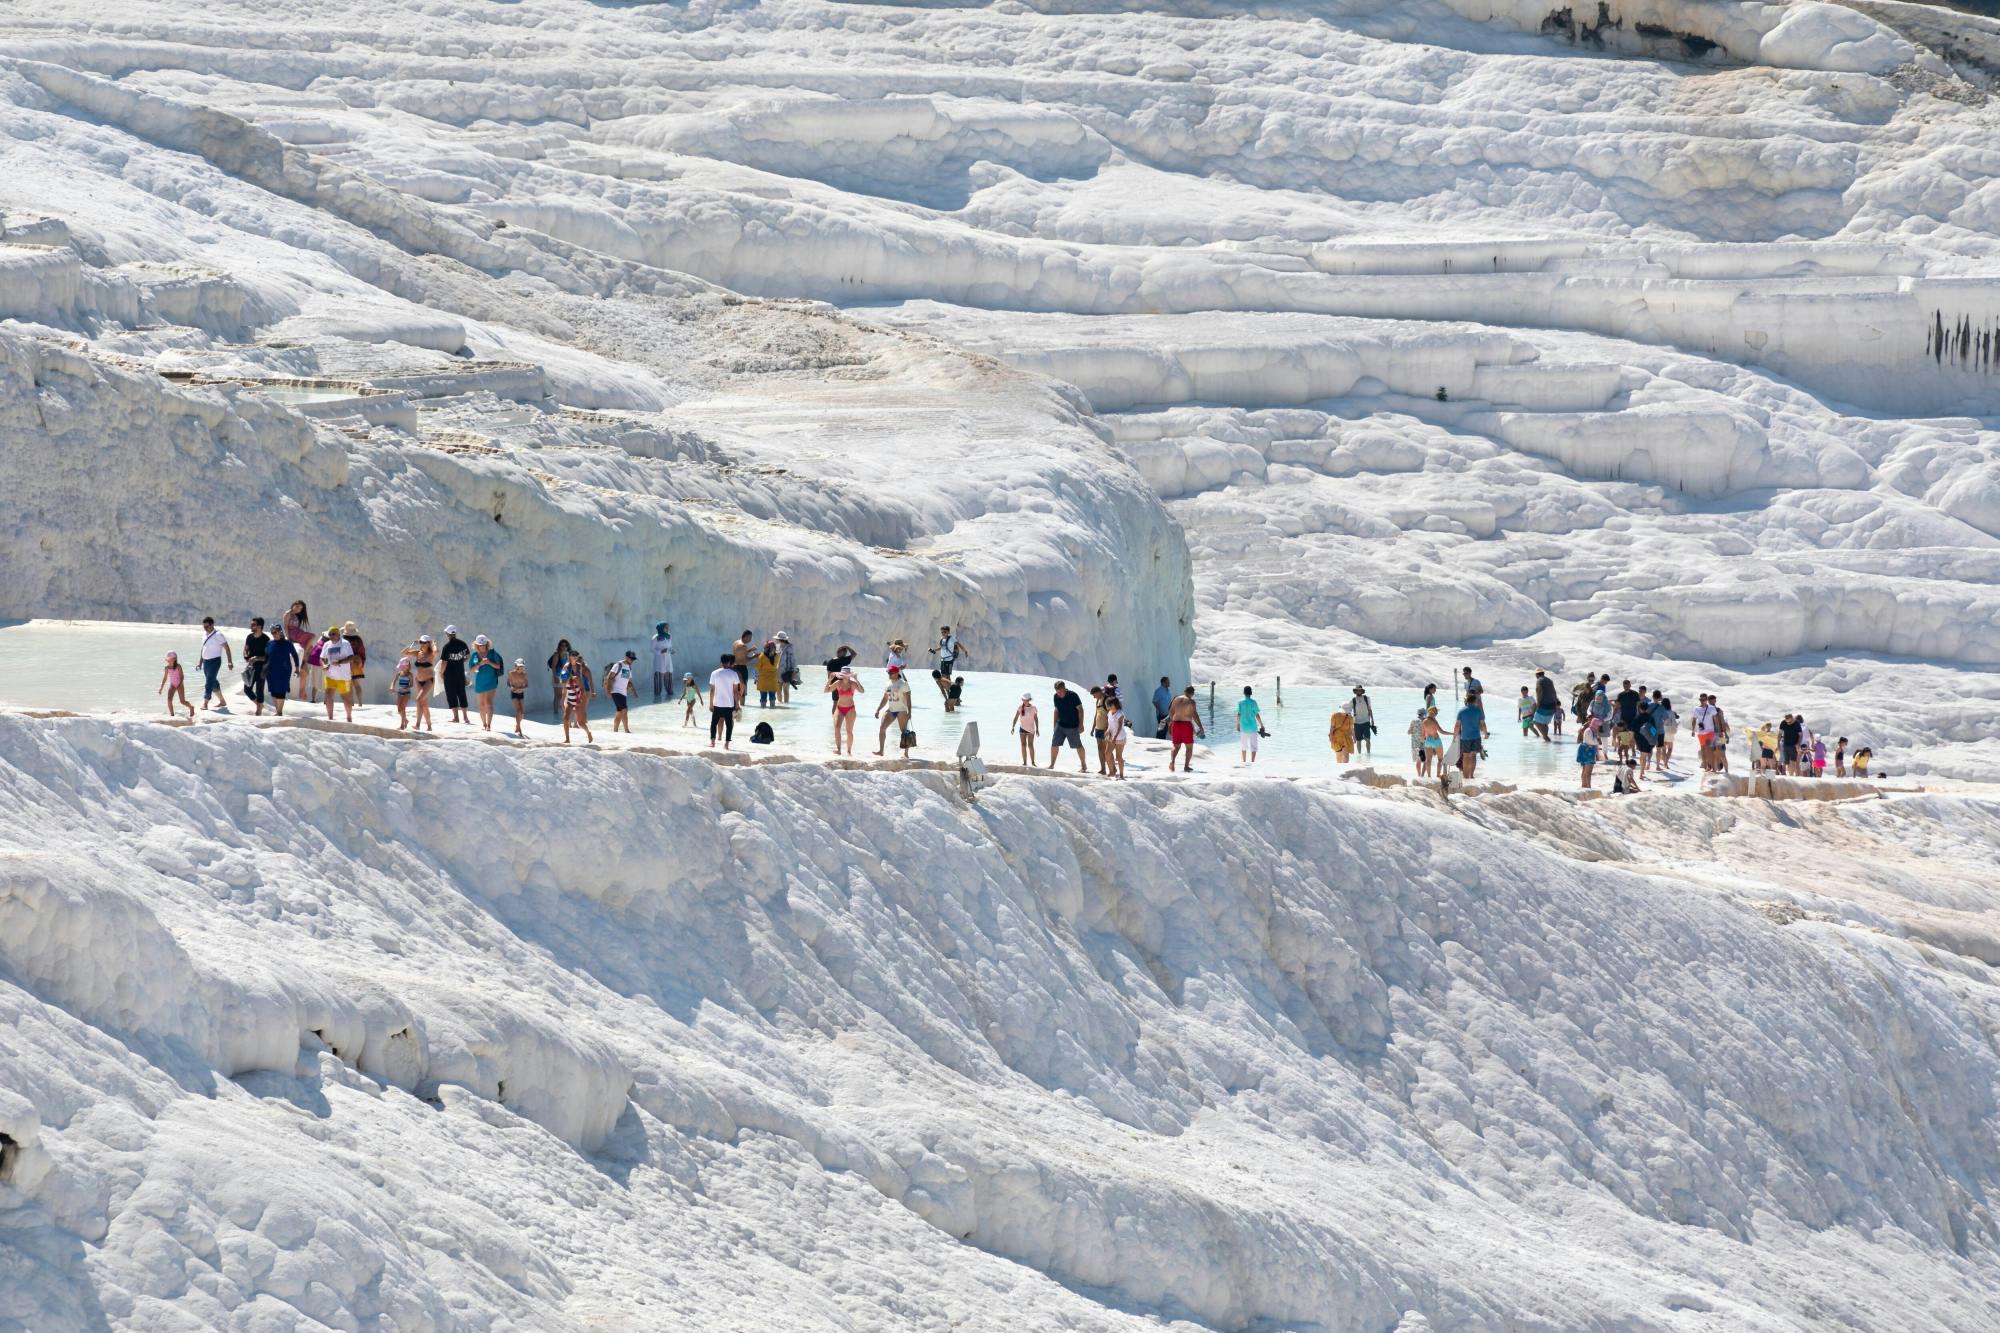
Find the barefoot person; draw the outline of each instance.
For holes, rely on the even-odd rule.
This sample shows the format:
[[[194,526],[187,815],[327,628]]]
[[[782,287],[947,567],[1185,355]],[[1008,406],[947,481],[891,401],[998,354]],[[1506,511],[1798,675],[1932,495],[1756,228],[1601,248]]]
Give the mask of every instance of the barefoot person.
[[[681,701],[684,707],[683,728],[688,728],[694,726],[696,709],[701,705],[702,696],[693,673],[687,673],[683,676]]]
[[[514,721],[513,736],[524,739],[525,697],[529,682],[529,675],[524,659],[516,659],[507,676]]]
[[[323,700],[328,720],[333,720],[335,699],[339,699],[343,706],[345,722],[352,722],[353,703],[350,684],[352,668],[353,650],[340,633],[339,627],[329,627],[321,651],[321,660],[325,675]]]
[[[1114,693],[1110,698],[1108,709],[1106,747],[1110,763],[1110,774],[1119,780],[1126,779],[1125,754],[1130,728],[1119,697]]]
[[[234,653],[223,634],[218,630],[212,617],[204,617],[201,623],[203,632],[199,661],[203,676],[203,711],[210,711],[212,696],[214,711],[228,713],[226,694],[220,683],[220,674],[226,656],[230,669],[234,670]]]
[[[155,696],[164,694],[170,718],[178,716],[177,704],[186,706],[191,720],[197,712],[187,696],[185,681],[185,672],[176,652],[170,651],[165,654],[162,677]]]
[[[884,755],[887,731],[894,724],[900,732],[908,730],[913,706],[912,692],[904,678],[901,667],[891,665],[887,668],[888,679],[883,696],[876,706],[875,715],[879,720],[877,757]]]
[[[281,633],[271,637],[266,647],[265,680],[266,690],[275,714],[282,717],[287,698],[293,691],[301,668],[302,654],[289,636]]]
[[[672,690],[674,683],[673,641],[668,621],[657,622],[651,642],[653,698],[657,704]]]
[[[594,691],[592,678],[580,651],[573,648],[564,675],[564,712],[563,716],[564,744],[569,744],[572,726],[583,731],[587,743],[595,743],[588,724],[588,705]]]
[[[1329,743],[1336,756],[1337,762],[1341,764],[1348,762],[1355,748],[1357,729],[1357,724],[1350,710],[1351,705],[1343,704],[1331,715],[1329,729]]]
[[[1205,735],[1197,704],[1195,687],[1190,683],[1171,703],[1168,718],[1168,732],[1171,745],[1169,771],[1174,771],[1176,760],[1181,760],[1184,750],[1185,756],[1181,763],[1181,771],[1191,773],[1196,737]]]
[[[431,713],[431,702],[435,687],[437,659],[437,647],[431,636],[425,634],[419,636],[413,661],[415,680],[414,696],[415,712],[414,729],[427,731],[434,730]]]
[[[266,670],[270,637],[265,632],[265,623],[263,617],[252,617],[244,642],[244,693],[255,705],[255,716],[263,715],[266,694]]]
[[[504,658],[493,646],[488,635],[480,634],[475,637],[469,664],[472,670],[472,688],[482,729],[490,732],[495,709],[495,695],[505,668]]]
[[[710,711],[709,744],[713,748],[720,737],[721,748],[728,751],[732,739],[736,709],[742,697],[743,678],[738,673],[734,654],[726,652],[720,655],[718,668],[712,672],[709,679],[708,704]]]
[[[398,658],[392,671],[392,693],[399,720],[398,730],[407,730],[410,725],[410,706],[416,683],[415,668],[417,645],[411,644],[406,646]]]
[[[833,737],[835,754],[853,755],[854,731],[858,710],[857,697],[866,691],[851,668],[843,668],[828,679],[822,693],[833,695]]]
[[[550,676],[552,689],[552,713],[559,721],[566,708],[566,695],[563,680],[572,652],[572,645],[566,637],[559,640],[547,661],[547,668]]]
[[[606,669],[604,675],[608,693],[612,699],[614,707],[613,731],[630,734],[629,709],[629,698],[633,684],[633,665],[637,659],[636,651],[627,650],[622,658],[614,660]]]
[[[1357,753],[1364,753],[1372,760],[1372,737],[1378,729],[1376,723],[1372,702],[1363,687],[1357,686],[1354,690],[1350,709],[1353,720],[1354,748]]]
[[[1586,718],[1579,738],[1576,753],[1576,760],[1580,767],[1582,789],[1591,789],[1594,769],[1600,758],[1600,744],[1602,732],[1602,723],[1594,717]]]
[[[1074,749],[1078,758],[1080,772],[1089,772],[1081,737],[1083,716],[1081,695],[1068,690],[1064,682],[1058,681],[1054,684],[1053,699],[1054,726],[1051,738],[1049,768],[1055,769],[1062,747],[1066,744]]]
[[[1243,689],[1243,698],[1236,704],[1239,738],[1240,763],[1249,764],[1255,762],[1259,749],[1259,743],[1264,730],[1261,719],[1261,707],[1253,695],[1253,687],[1246,685]]]
[[[341,636],[352,650],[350,664],[349,696],[354,707],[365,705],[366,651],[365,641],[359,634],[355,622],[347,621],[341,628]]]
[[[454,722],[469,724],[471,720],[466,671],[470,653],[470,647],[459,638],[456,625],[447,625],[445,629],[446,639],[441,651],[442,679],[448,707]]]
[[[320,679],[314,650],[316,638],[306,604],[301,600],[295,600],[281,621],[284,636],[293,644],[298,660],[298,680],[295,692],[306,703],[318,703]]]
[[[1033,702],[1031,693],[1024,693],[1013,717],[1010,729],[1019,735],[1023,763],[1029,767],[1035,767],[1038,763],[1036,751],[1036,738],[1039,727],[1038,712]]]
[[[1428,776],[1428,753],[1424,747],[1427,713],[1425,709],[1418,707],[1413,721],[1407,726],[1406,731],[1410,744],[1412,761],[1418,777]]]
[[[1482,694],[1476,690],[1468,689],[1454,725],[1453,734],[1458,743],[1459,770],[1467,780],[1473,778],[1477,761],[1483,752],[1483,740],[1490,733],[1487,727],[1484,710],[1481,704]]]

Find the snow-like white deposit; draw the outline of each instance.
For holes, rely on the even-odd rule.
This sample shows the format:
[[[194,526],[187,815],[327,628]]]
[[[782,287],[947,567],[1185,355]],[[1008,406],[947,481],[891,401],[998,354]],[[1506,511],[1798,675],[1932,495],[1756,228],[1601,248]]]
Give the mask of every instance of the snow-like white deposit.
[[[530,659],[566,634],[599,661],[671,618],[684,664],[704,667],[745,625],[822,650],[957,626],[982,671],[1415,687],[1469,663],[1508,697],[1535,667],[1723,694],[1739,725],[1796,709],[1906,776],[2000,779],[2000,20],[1901,1],[1343,0],[1336,5],[759,3],[17,1],[0,10],[0,617],[240,624],[299,598],[384,644],[455,621]],[[1586,803],[1540,790],[1439,801],[1315,776],[1103,784],[1009,776],[969,807],[948,776],[526,747],[0,713],[0,1328],[1112,1328],[1376,1329],[1994,1327],[1996,812],[1985,790],[1805,802],[1771,784]]]

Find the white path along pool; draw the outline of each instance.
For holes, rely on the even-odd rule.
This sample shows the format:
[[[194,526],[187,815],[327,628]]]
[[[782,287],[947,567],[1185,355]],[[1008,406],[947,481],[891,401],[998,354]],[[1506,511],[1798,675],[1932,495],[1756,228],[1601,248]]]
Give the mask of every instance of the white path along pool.
[[[200,702],[199,627],[109,622],[36,620],[0,625],[0,705],[68,710],[166,713],[157,691],[165,652],[177,651],[189,666],[189,697]],[[926,668],[913,672],[918,757],[937,758],[953,755],[967,721],[980,726],[984,758],[1013,763],[1019,756],[1009,723],[1024,693],[1034,696],[1043,722],[1043,763],[1053,715],[1051,677],[969,670],[961,710],[948,714]],[[1337,770],[1326,737],[1333,708],[1350,699],[1352,686],[1284,686],[1281,696],[1268,682],[1254,685],[1269,731],[1258,763],[1275,771]],[[1551,744],[1520,735],[1511,698],[1520,683],[1489,681],[1491,739],[1481,773],[1500,779],[1567,783],[1575,779],[1574,742]],[[805,684],[787,705],[746,708],[736,734],[739,749],[757,722],[770,721],[778,744],[804,755],[831,751],[831,699],[822,693],[824,668],[804,665]],[[1420,689],[1368,687],[1382,734],[1358,760],[1394,772],[1409,772],[1407,728],[1423,698]],[[699,707],[690,726],[679,702],[651,703],[649,677],[642,671],[640,701],[633,714],[634,733],[678,740],[705,738],[708,713]],[[1242,687],[1217,683],[1211,722],[1207,684],[1197,694],[1209,733],[1204,742],[1209,767],[1238,764],[1234,708]],[[865,689],[856,730],[856,755],[872,754],[877,732],[872,713],[887,678],[882,668],[862,668],[859,672]],[[388,662],[377,661],[368,681],[367,703],[357,716],[378,724],[394,718],[387,691]],[[502,643],[503,655],[527,658],[538,692],[530,720],[547,722],[545,652],[524,652]],[[1138,736],[1152,735],[1151,686],[1126,684]],[[611,705],[601,694],[592,707],[592,726],[605,735],[610,728]],[[236,672],[224,672],[234,710],[243,711]],[[1439,718],[1448,730],[1456,705],[1447,692]],[[232,649],[240,654],[243,629],[227,627]]]

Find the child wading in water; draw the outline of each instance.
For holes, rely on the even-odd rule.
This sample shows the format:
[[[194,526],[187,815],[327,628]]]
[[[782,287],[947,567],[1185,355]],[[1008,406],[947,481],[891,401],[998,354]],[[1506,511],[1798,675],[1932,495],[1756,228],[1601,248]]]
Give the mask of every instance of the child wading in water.
[[[513,736],[524,739],[525,695],[529,680],[525,659],[516,658],[507,676],[507,682],[513,707],[514,723]]]
[[[693,673],[686,673],[683,679],[683,690],[681,698],[684,705],[684,728],[695,726],[696,711],[701,701],[701,695]]]
[[[163,673],[156,695],[164,693],[170,717],[177,716],[176,701],[187,708],[189,717],[194,718],[196,710],[186,694],[184,669],[180,663],[176,652],[169,651],[165,655]]]

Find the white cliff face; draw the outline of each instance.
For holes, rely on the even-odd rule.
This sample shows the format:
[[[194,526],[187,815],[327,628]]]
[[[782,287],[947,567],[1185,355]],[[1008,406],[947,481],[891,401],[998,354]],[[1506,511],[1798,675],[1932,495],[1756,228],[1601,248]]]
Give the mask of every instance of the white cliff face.
[[[1757,1326],[1979,1323],[1995,1282],[1992,1001],[1973,956],[2000,957],[1987,856],[2000,808],[1969,798],[1795,807],[1781,820],[1694,795],[1584,809],[1553,795],[1502,798],[1474,825],[1418,803],[1275,782],[1119,790],[1011,777],[968,807],[940,775],[716,767],[702,760],[403,743],[324,733],[0,718],[0,990],[10,1087],[0,1128],[33,1149],[0,1211],[0,1248],[12,1256],[0,1314],[38,1328],[312,1320],[331,1326],[703,1326],[730,1318],[808,1328],[987,1320],[997,1299],[1015,1326],[1140,1327],[1149,1311],[1211,1327],[1576,1325],[1615,1311],[1645,1327],[1703,1314]]]
[[[1739,725],[1797,709],[1897,772],[2000,779],[1991,736],[2000,648],[2000,204],[1994,110],[2000,23],[1904,3],[1396,1],[1253,13],[1196,0],[1126,12],[853,4],[184,4],[23,0],[0,11],[0,616],[239,621],[301,598],[382,642],[454,622],[603,654],[671,618],[686,670],[750,627],[822,650],[956,626],[983,669],[1415,686],[1471,661],[1505,695],[1537,667],[1724,694]],[[1010,776],[968,807],[943,775],[386,740],[327,731],[0,716],[0,1328],[1142,1328],[1983,1327],[1996,1309],[1995,805],[1981,790],[1859,803],[1503,794],[1453,804],[1308,780],[1094,785]]]

